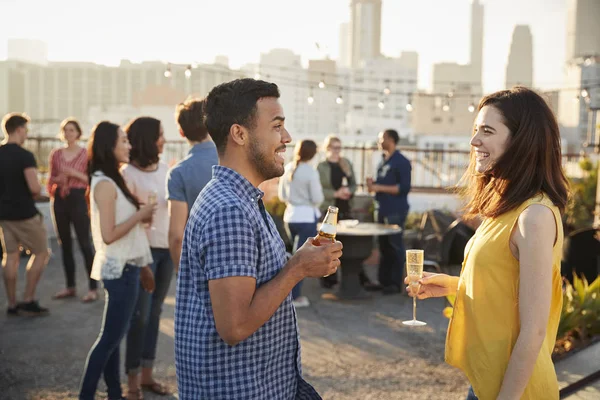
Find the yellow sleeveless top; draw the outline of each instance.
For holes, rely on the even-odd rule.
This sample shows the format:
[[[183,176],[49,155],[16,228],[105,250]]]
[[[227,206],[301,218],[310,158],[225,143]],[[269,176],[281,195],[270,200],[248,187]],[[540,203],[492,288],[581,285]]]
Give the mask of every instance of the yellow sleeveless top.
[[[513,255],[509,247],[510,236],[520,214],[531,204],[540,204],[552,209],[557,227],[557,239],[553,249],[552,282],[552,299],[546,335],[529,382],[521,399],[559,400],[559,388],[551,354],[555,343],[562,305],[562,285],[560,266],[563,241],[563,229],[559,210],[544,193],[526,201],[519,207],[496,218],[488,218],[480,226],[465,248],[465,256],[459,281],[453,316],[449,324],[446,342],[446,362],[464,371],[479,400],[495,400],[498,396],[509,360],[520,331],[518,302],[519,298],[519,263]]]

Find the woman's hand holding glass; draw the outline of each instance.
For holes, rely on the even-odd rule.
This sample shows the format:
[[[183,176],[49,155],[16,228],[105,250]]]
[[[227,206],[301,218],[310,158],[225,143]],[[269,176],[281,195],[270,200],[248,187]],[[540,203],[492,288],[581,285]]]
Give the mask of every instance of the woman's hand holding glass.
[[[408,285],[406,289],[409,296],[418,298],[419,299],[424,299],[436,297],[444,297],[448,295],[455,294],[457,290],[459,277],[442,274],[423,272],[423,275],[419,282],[418,292],[411,289],[409,277],[406,277],[404,283]]]

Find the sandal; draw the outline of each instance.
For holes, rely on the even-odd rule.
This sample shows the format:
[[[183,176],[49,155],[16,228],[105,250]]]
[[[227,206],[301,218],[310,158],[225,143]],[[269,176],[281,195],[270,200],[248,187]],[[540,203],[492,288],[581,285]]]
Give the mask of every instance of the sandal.
[[[66,288],[56,293],[52,298],[55,299],[60,299],[71,298],[76,296],[76,292],[74,288]]]
[[[83,297],[82,298],[82,302],[87,303],[95,302],[97,299],[97,293],[95,292],[90,291]]]
[[[166,386],[158,382],[154,382],[150,384],[143,384],[140,386],[144,389],[156,394],[161,395],[167,395],[171,394]]]

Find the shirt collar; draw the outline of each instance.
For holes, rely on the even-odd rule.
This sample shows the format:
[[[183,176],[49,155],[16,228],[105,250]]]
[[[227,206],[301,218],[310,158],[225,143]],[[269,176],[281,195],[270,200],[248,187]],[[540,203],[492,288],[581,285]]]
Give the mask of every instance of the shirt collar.
[[[209,141],[198,143],[193,146],[192,147],[189,151],[188,154],[192,154],[197,153],[206,149],[216,149],[214,142],[209,140]]]
[[[230,183],[235,193],[239,195],[241,198],[248,199],[254,202],[261,200],[264,194],[261,190],[255,187],[244,177],[236,171],[226,167],[218,165],[212,166],[213,179],[224,181]]]

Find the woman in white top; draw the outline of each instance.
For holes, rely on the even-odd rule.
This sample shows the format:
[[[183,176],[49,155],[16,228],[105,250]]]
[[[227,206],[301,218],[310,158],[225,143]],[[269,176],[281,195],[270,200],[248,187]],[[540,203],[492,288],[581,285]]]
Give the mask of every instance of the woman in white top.
[[[320,216],[319,206],[323,202],[324,196],[318,172],[309,163],[317,153],[317,144],[311,140],[304,140],[297,143],[294,153],[294,161],[286,165],[284,174],[279,181],[279,198],[287,204],[283,219],[287,226],[293,245],[293,251],[303,245],[309,237],[317,235],[317,221]],[[302,280],[294,287],[292,294],[295,307],[306,307],[310,305],[307,296],[301,296]]]
[[[99,336],[89,352],[82,380],[79,398],[83,400],[94,400],[99,378],[103,375],[108,388],[108,398],[114,400],[122,398],[119,370],[119,345],[126,333],[135,307],[139,288],[140,279],[145,290],[152,291],[154,287],[154,280],[149,264],[153,263],[149,244],[141,223],[151,222],[156,206],[151,204],[141,205],[128,189],[119,170],[120,164],[129,162],[130,146],[126,135],[118,125],[108,122],[100,122],[92,131],[88,146],[88,172],[90,176],[90,199],[92,235],[96,251],[92,268],[91,278],[98,280],[102,279],[105,292],[105,306],[102,324]]]
[[[129,398],[141,398],[141,389],[144,388],[161,395],[169,394],[167,388],[153,379],[153,363],[155,358],[162,305],[169,289],[174,269],[173,263],[169,252],[168,238],[169,220],[166,196],[166,179],[168,168],[166,164],[158,160],[165,143],[163,126],[160,121],[151,117],[140,117],[131,121],[124,129],[131,145],[130,162],[121,171],[129,189],[140,201],[157,202],[157,209],[153,217],[152,226],[146,226],[146,234],[150,244],[153,260],[151,267],[155,280],[155,289],[153,293],[139,292],[137,304],[131,323],[127,339],[125,366],[129,384]]]

